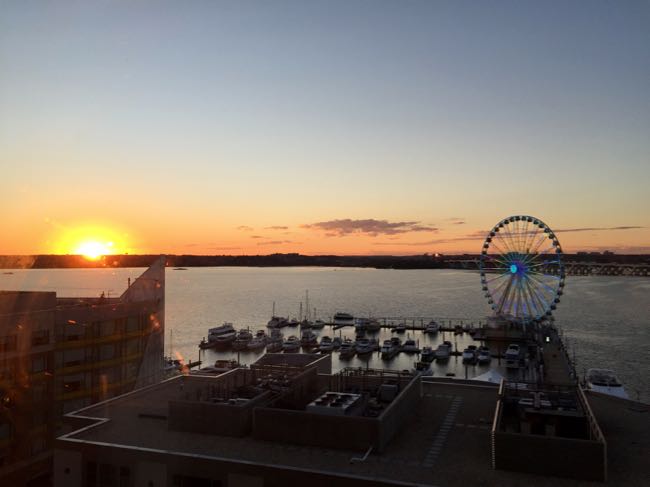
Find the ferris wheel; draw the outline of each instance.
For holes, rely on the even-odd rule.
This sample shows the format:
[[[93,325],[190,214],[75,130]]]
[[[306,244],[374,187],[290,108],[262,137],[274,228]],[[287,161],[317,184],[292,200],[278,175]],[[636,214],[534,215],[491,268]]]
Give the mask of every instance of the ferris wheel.
[[[563,293],[565,278],[561,247],[555,233],[543,222],[535,217],[518,215],[509,217],[502,220],[491,229],[483,245],[480,261],[480,274],[482,289],[492,309],[498,317],[517,323],[536,323],[550,318]]]

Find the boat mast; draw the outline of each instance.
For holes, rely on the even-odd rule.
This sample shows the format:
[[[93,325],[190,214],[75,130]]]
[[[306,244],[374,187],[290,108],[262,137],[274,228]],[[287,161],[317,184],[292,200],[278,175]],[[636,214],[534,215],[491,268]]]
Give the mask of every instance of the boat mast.
[[[306,290],[306,319],[309,320],[310,318],[309,298],[308,294],[308,290]]]

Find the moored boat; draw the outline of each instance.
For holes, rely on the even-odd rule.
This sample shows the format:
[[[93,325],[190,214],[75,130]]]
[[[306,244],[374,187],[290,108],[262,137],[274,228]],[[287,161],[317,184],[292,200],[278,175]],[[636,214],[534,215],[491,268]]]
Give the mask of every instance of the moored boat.
[[[439,326],[437,322],[432,320],[427,325],[424,331],[424,333],[429,334],[434,334],[438,333],[439,329]]]
[[[470,345],[463,350],[462,355],[462,362],[465,363],[473,363],[476,361],[477,355],[477,347],[474,345]]]
[[[320,341],[319,346],[319,350],[322,352],[330,352],[332,351],[334,347],[332,339],[328,336],[323,336]]]
[[[334,325],[343,326],[354,325],[354,318],[351,314],[344,312],[337,312],[333,317],[333,321]]]
[[[431,363],[427,362],[419,361],[421,362],[416,362],[414,367],[411,372],[415,375],[419,375],[425,377],[430,376],[428,377],[435,375],[431,367]]]
[[[385,360],[389,360],[399,353],[399,347],[395,344],[393,340],[385,340],[380,350],[381,354],[381,358]]]
[[[296,352],[300,350],[300,340],[294,335],[290,335],[283,343],[283,344],[282,348],[284,352]]]
[[[486,364],[490,363],[491,359],[491,354],[490,349],[486,346],[481,346],[478,350],[477,360],[479,364]]]
[[[586,388],[592,391],[610,395],[625,399],[630,399],[622,384],[618,379],[614,371],[607,369],[592,368],[587,370],[585,381]]]
[[[445,341],[439,345],[435,351],[435,358],[440,361],[444,360],[448,360],[451,354],[452,345],[449,341]]]
[[[419,353],[420,351],[419,347],[417,345],[415,340],[408,338],[409,339],[405,340],[402,346],[401,351],[407,353]]]
[[[421,361],[426,362],[432,362],[435,358],[435,353],[432,347],[425,346],[422,349],[420,357]]]
[[[347,359],[352,357],[356,354],[355,344],[352,340],[346,339],[341,343],[339,350],[339,357],[342,359]]]

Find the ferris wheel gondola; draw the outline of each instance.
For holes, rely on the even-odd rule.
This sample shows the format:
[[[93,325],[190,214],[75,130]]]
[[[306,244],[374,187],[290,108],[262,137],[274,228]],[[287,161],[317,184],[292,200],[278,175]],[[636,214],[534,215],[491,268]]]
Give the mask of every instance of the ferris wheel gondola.
[[[523,324],[540,322],[551,318],[563,292],[565,277],[561,246],[555,234],[543,221],[531,216],[519,215],[506,218],[497,223],[488,234],[482,249],[480,261],[480,274],[482,289],[495,315],[508,321]]]

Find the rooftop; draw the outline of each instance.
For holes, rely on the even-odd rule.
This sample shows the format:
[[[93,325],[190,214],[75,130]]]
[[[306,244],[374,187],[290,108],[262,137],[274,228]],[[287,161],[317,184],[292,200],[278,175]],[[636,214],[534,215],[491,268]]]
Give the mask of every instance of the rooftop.
[[[365,461],[350,462],[352,458],[363,456],[364,451],[291,444],[256,439],[252,436],[234,437],[170,430],[167,425],[168,403],[186,396],[188,390],[183,378],[175,378],[70,414],[68,418],[78,430],[61,437],[59,441],[67,441],[112,444],[117,448],[146,449],[173,454],[193,455],[223,460],[328,472],[344,475],[428,485],[460,486],[480,480],[479,485],[522,486],[587,486],[593,483],[491,469],[490,435],[498,388],[491,385],[474,384],[469,381],[433,380],[422,384],[423,398],[406,419],[406,423],[380,455],[373,451]],[[609,467],[609,484],[614,485],[641,485],[647,480],[648,472],[647,460],[650,456],[650,414],[648,406],[633,402],[592,393],[587,396],[608,443]],[[291,429],[291,423],[282,426]]]

